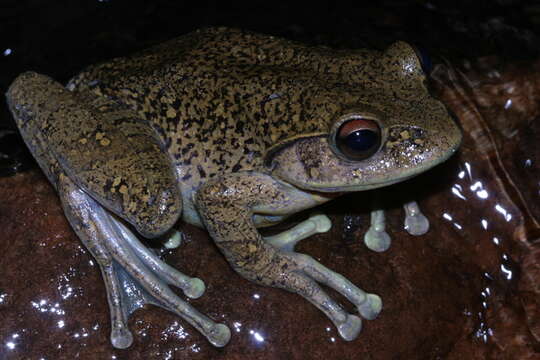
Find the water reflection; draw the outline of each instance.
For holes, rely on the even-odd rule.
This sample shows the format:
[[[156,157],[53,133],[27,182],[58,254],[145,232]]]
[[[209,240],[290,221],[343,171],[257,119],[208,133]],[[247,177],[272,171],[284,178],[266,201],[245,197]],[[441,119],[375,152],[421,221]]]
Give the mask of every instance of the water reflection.
[[[262,343],[266,340],[265,339],[261,333],[257,331],[253,330],[250,330],[249,333],[257,343]]]
[[[480,339],[485,343],[488,343],[489,338],[493,336],[493,328],[489,327],[485,319],[485,313],[488,308],[489,300],[492,294],[490,287],[486,287],[481,291],[482,305],[482,311],[477,313],[478,319],[478,326],[475,332],[475,336]]]
[[[31,301],[30,303],[32,308],[33,308],[42,313],[51,313],[57,315],[65,315],[65,311],[61,308],[59,303],[58,302],[54,304],[49,303],[49,301],[45,299],[42,299],[38,301]]]
[[[234,323],[233,321],[233,327],[234,329],[238,334],[241,330],[242,324],[239,322],[235,321]]]
[[[468,197],[467,191],[476,194],[476,198],[483,201],[489,199],[489,194],[487,190],[488,182],[476,179],[473,174],[473,164],[470,162],[465,162],[459,167],[463,169],[458,170],[457,177],[461,180],[465,180],[467,174],[467,181],[471,183],[467,188],[463,184],[455,183],[451,188],[451,193],[461,200],[470,202],[471,201]],[[512,268],[510,259],[508,254],[504,253],[501,256],[502,261],[499,267],[504,279],[509,281],[513,279],[514,270]],[[496,211],[492,214],[497,217],[503,216],[505,222],[510,222],[513,218],[512,214],[503,203],[497,202],[491,209]],[[480,212],[484,216],[479,219],[481,228],[485,231],[490,231],[489,208],[486,208]],[[442,218],[452,223],[455,228],[459,230],[463,230],[463,226],[459,223],[455,221],[454,217],[448,212],[442,212]],[[492,231],[497,232],[490,237],[493,244],[500,247],[501,243],[500,226],[495,226]],[[486,273],[486,277],[491,278],[490,274]],[[492,222],[496,223],[498,221],[494,220]],[[477,205],[471,205],[472,208]]]
[[[488,226],[488,221],[485,219],[481,219],[481,225],[484,230],[487,230]]]
[[[495,206],[495,210],[502,214],[507,222],[511,220],[512,218],[512,214],[511,214],[503,207],[500,204],[496,204]]]
[[[174,321],[162,331],[161,335],[161,339],[164,340],[174,339],[175,340],[184,340],[188,338],[189,334],[189,333],[182,324],[182,323],[178,321]]]

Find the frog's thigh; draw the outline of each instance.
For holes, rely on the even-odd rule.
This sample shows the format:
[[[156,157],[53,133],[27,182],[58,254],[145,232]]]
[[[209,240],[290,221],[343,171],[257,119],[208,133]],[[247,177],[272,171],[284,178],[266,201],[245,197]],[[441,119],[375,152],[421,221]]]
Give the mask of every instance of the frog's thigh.
[[[206,337],[214,346],[223,346],[230,340],[230,331],[225,325],[216,323],[177,296],[167,285],[173,285],[181,288],[186,296],[193,298],[201,296],[204,291],[204,284],[200,279],[188,277],[164,263],[153,253],[141,244],[136,237],[119,221],[65,176],[60,174],[58,188],[65,214],[76,233],[98,262],[105,282],[110,310],[111,322],[111,343],[118,348],[130,347],[132,336],[128,328],[128,316],[135,310],[147,304],[155,304],[180,316],[191,324]]]
[[[333,321],[342,337],[348,341],[356,338],[361,328],[361,321],[359,317],[347,313],[331,298],[327,295],[317,283],[321,283],[331,287],[342,294],[357,307],[358,311],[364,318],[371,319],[377,315],[381,308],[380,298],[373,294],[367,294],[342,276],[328,269],[307,255],[296,253],[282,247],[276,247],[264,241],[253,223],[253,210],[263,208],[275,215],[290,213],[298,207],[305,208],[315,205],[295,194],[294,189],[263,174],[246,172],[227,175],[210,181],[200,188],[195,197],[199,212],[209,232],[234,269],[243,276],[255,282],[281,288],[300,294],[320,309]]]
[[[17,78],[8,90],[8,102],[23,136],[45,172],[51,163],[57,163],[59,168],[82,189],[88,193],[102,205],[128,221],[145,237],[158,236],[170,228],[179,218],[182,204],[176,176],[170,159],[153,128],[130,109],[114,101],[85,92],[77,93],[66,90],[61,84],[46,76],[34,73],[24,73]]]

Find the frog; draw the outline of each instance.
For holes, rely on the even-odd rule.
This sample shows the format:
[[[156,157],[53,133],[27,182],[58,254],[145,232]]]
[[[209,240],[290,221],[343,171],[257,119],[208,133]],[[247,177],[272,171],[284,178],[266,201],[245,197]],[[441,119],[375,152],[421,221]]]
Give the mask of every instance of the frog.
[[[99,265],[109,302],[112,346],[122,349],[130,346],[134,338],[128,327],[129,314],[146,304],[155,304],[183,318],[218,348],[226,345],[232,336],[229,327],[206,316],[170,289],[177,286],[187,298],[198,298],[205,292],[205,283],[166,264],[155,252],[143,245],[140,238],[151,239],[167,236],[179,221],[205,228],[232,268],[241,276],[257,284],[280,288],[304,297],[329,318],[345,341],[357,339],[365,320],[375,319],[382,309],[382,298],[361,288],[308,255],[294,251],[298,242],[316,233],[328,231],[332,223],[327,216],[317,213],[288,231],[264,238],[259,231],[345,194],[381,188],[407,180],[445,161],[458,149],[462,136],[459,128],[443,104],[430,94],[422,60],[413,46],[399,40],[383,50],[341,49],[308,45],[277,37],[231,28],[206,28],[189,33],[129,56],[89,66],[64,85],[47,76],[29,71],[17,76],[6,93],[8,106],[25,142],[57,193],[70,225]],[[321,285],[334,289],[355,306],[354,314],[346,311]],[[372,248],[381,250],[388,247],[388,240],[372,235]],[[380,210],[372,214],[372,225],[382,224]],[[411,213],[418,214],[418,209],[409,204]]]

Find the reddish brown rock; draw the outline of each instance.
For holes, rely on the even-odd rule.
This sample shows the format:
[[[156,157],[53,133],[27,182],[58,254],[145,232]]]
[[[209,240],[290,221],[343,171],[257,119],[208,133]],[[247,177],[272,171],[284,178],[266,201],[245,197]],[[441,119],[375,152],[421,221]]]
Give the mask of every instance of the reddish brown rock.
[[[39,172],[34,171],[1,180],[0,224],[5,235],[1,243],[2,261],[0,267],[3,275],[0,282],[2,323],[0,334],[4,347],[0,350],[6,358],[46,357],[57,358],[91,358],[99,354],[130,358],[163,358],[170,354],[177,358],[250,358],[258,356],[271,359],[295,358],[336,359],[350,358],[360,354],[368,354],[375,359],[401,358],[408,359],[445,357],[453,348],[455,343],[464,338],[471,348],[484,347],[474,334],[479,325],[480,293],[486,281],[479,266],[469,256],[471,242],[463,242],[463,236],[441,217],[433,216],[433,210],[426,211],[433,221],[433,231],[423,237],[412,237],[396,231],[400,227],[398,210],[392,210],[389,228],[395,237],[391,250],[382,255],[368,251],[359,240],[352,243],[342,241],[341,216],[335,215],[333,232],[302,242],[301,250],[314,256],[368,290],[380,294],[384,300],[384,310],[378,320],[366,322],[361,337],[350,343],[342,341],[329,321],[315,308],[298,296],[281,290],[259,287],[244,280],[232,272],[203,230],[185,226],[188,242],[166,257],[168,262],[186,272],[204,279],[209,287],[202,299],[192,301],[197,308],[228,324],[234,333],[231,343],[223,349],[214,349],[193,329],[171,314],[156,308],[139,309],[130,322],[136,339],[131,349],[123,351],[111,349],[108,338],[108,311],[99,272],[92,259],[69,228],[53,191]],[[349,199],[339,200],[329,211],[354,210],[355,203],[365,202],[363,194],[355,194]],[[435,194],[421,202],[429,208],[441,206],[440,194]]]

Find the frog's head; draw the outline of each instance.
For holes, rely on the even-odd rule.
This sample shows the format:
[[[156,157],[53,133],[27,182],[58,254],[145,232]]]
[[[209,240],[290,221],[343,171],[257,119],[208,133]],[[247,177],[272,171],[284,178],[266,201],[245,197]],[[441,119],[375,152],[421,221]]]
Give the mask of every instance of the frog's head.
[[[274,175],[302,189],[327,192],[361,191],[380,187],[406,180],[423,172],[448,159],[457,149],[461,141],[461,132],[444,106],[429,94],[426,84],[426,76],[414,49],[406,43],[398,42],[382,53],[360,77],[370,80],[359,81],[359,86],[350,92],[355,94],[352,101],[348,98],[336,114],[328,114],[329,120],[316,131],[297,135],[281,142],[270,149],[266,156],[266,162]]]

